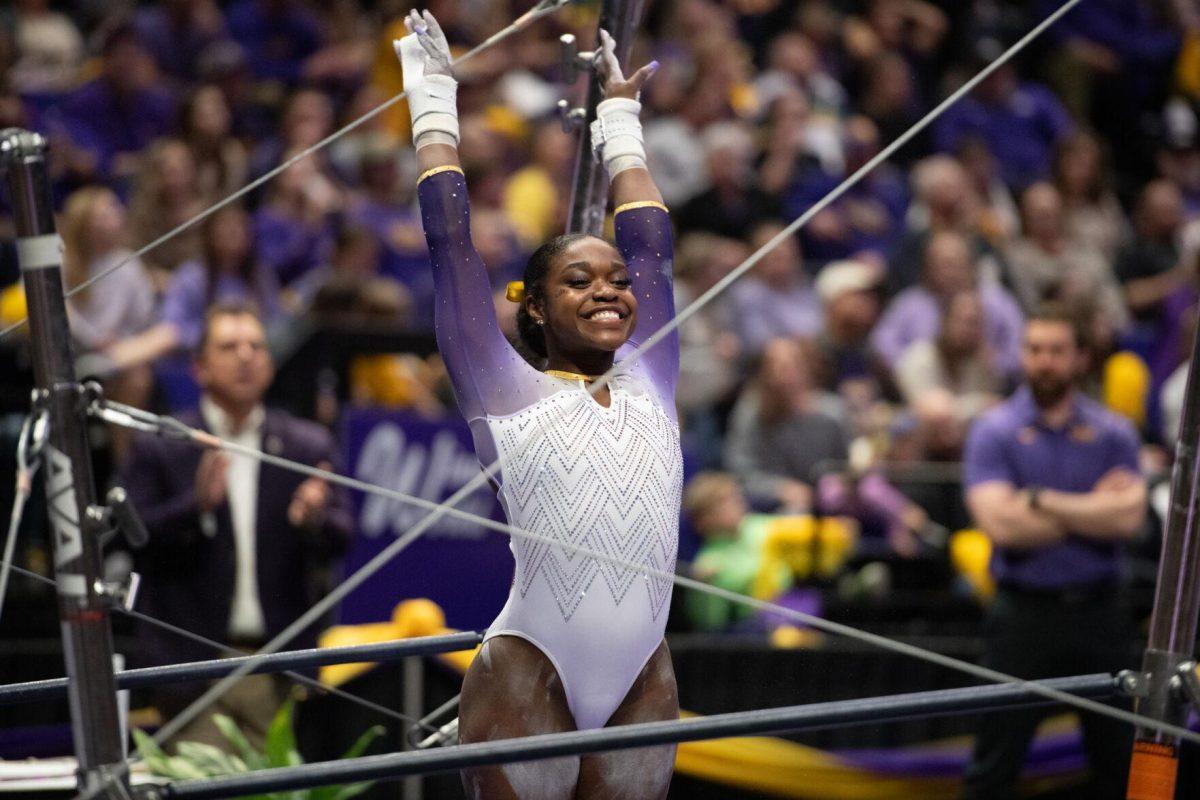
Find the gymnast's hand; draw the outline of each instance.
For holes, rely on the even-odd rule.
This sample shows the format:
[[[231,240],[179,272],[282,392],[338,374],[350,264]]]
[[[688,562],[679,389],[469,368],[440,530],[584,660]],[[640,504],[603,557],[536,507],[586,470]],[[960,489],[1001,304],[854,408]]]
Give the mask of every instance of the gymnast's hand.
[[[428,10],[418,13],[414,8],[404,20],[405,25],[410,34],[415,34],[419,43],[426,53],[425,74],[452,76],[451,69],[452,59],[448,42],[438,22]]]
[[[658,61],[652,61],[639,69],[626,81],[615,53],[616,42],[607,31],[602,28],[599,32],[601,46],[595,56],[596,68],[604,83],[604,92],[606,99],[617,98],[637,99],[644,84],[657,70],[659,66]]]

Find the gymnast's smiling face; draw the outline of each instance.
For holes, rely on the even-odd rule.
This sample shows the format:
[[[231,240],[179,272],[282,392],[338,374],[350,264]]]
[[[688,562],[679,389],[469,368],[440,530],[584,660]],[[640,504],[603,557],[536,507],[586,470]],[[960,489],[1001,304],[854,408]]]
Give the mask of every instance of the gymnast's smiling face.
[[[598,351],[613,353],[628,340],[636,326],[637,301],[633,291],[631,275],[619,252],[609,243],[599,238],[587,237],[572,243],[555,257],[546,275],[541,304],[531,304],[530,313],[535,319],[543,319],[548,353],[580,355]]]

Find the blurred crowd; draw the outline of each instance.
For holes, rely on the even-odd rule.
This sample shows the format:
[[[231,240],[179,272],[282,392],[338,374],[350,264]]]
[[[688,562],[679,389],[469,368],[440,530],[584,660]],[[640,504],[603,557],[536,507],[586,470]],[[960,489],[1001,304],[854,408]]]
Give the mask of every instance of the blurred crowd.
[[[1145,439],[1147,466],[1163,469],[1178,426],[1200,279],[1200,12],[1190,0],[1088,0],[764,258],[746,276],[683,326],[679,407],[689,464],[733,475],[749,507],[767,512],[851,511],[902,553],[933,528],[964,525],[957,489],[898,491],[877,476],[883,468],[957,462],[971,419],[1009,394],[1019,377],[1023,316],[1050,299],[1073,308],[1091,337],[1083,379],[1088,392],[1135,422]],[[15,0],[0,11],[0,127],[21,126],[47,134],[68,286],[129,263],[71,299],[72,327],[87,370],[105,376],[111,394],[134,403],[155,403],[170,362],[197,346],[207,306],[219,301],[253,301],[273,332],[299,319],[390,325],[418,334],[432,332],[432,281],[415,198],[414,164],[404,103],[395,103],[201,223],[136,258],[131,253],[394,96],[403,86],[391,43],[410,4],[393,0],[167,0],[157,3]],[[1058,0],[653,0],[638,33],[632,61],[662,63],[642,98],[647,156],[676,224],[676,306],[692,302],[1062,3]],[[470,189],[475,243],[491,273],[501,319],[511,332],[515,307],[503,300],[503,283],[520,275],[528,253],[565,226],[577,140],[561,128],[556,102],[582,96],[583,83],[562,84],[558,35],[570,31],[591,42],[599,4],[572,5],[460,67],[461,150]],[[398,354],[364,360],[344,392],[354,402],[409,407],[431,415],[453,408],[437,359]],[[432,0],[427,4],[461,53],[529,8],[528,1]],[[9,321],[22,313],[15,266],[9,253],[0,280],[11,283],[0,309]]]

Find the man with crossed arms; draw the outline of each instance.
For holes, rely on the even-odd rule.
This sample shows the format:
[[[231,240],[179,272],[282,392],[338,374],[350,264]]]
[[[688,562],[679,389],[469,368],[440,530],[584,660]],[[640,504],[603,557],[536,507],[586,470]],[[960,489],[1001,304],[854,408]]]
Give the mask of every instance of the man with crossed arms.
[[[1129,617],[1121,596],[1120,545],[1140,533],[1146,514],[1146,484],[1138,469],[1139,438],[1131,424],[1075,389],[1086,349],[1077,324],[1060,309],[1047,308],[1027,321],[1021,358],[1026,384],[1005,402],[983,415],[972,428],[964,454],[963,481],[969,511],[994,544],[991,567],[999,588],[987,616],[985,666],[1022,678],[1037,679],[1119,670],[1136,665]],[[1035,729],[1048,710],[1043,708],[981,715],[973,759],[965,777],[964,800],[1010,798]],[[1126,723],[1092,714],[1080,715],[1092,776],[1091,798],[1123,798],[1133,730]]]

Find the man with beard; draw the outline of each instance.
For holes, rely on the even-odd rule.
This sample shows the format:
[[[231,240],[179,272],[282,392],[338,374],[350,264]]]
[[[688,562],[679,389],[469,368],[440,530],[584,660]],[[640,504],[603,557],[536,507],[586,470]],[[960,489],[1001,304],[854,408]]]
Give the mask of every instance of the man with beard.
[[[1146,487],[1138,466],[1139,439],[1130,423],[1082,395],[1075,386],[1086,351],[1073,317],[1051,307],[1032,316],[1026,323],[1021,364],[1026,382],[1010,399],[981,416],[968,437],[962,473],[967,505],[976,523],[993,541],[992,571],[999,586],[985,626],[990,635],[983,663],[994,669],[1026,679],[1041,679],[1135,667],[1128,616],[1121,600],[1119,563],[1121,544],[1141,531],[1146,507]],[[1015,797],[1015,782],[1035,730],[1046,708],[982,715],[973,760],[966,773],[964,799]],[[1132,734],[1129,725],[1086,713],[1081,718],[1092,775],[1091,798],[1123,798]]]

